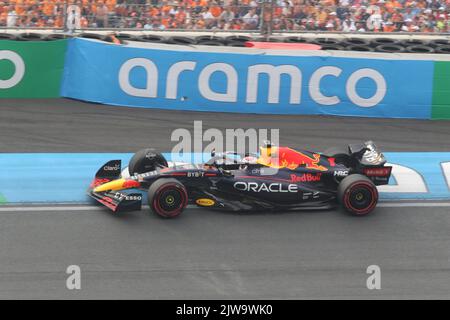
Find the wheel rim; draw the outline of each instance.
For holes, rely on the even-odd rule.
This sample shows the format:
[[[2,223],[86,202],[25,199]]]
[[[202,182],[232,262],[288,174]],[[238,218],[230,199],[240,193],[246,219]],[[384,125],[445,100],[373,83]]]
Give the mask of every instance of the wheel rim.
[[[185,189],[179,187],[175,185],[168,185],[157,191],[157,194],[153,201],[154,207],[159,215],[166,217],[172,217],[176,216],[182,212],[187,203],[187,195]]]
[[[375,187],[369,183],[364,182],[360,182],[355,184],[349,188],[346,194],[344,202],[346,207],[351,211],[356,214],[361,215],[366,214],[373,210],[377,203],[378,197],[378,193]]]
[[[161,204],[161,208],[165,211],[170,212],[170,211],[178,209],[180,204],[182,203],[182,196],[179,191],[174,189],[170,189],[165,191],[161,193],[161,197],[162,201],[160,202]]]
[[[351,192],[349,201],[352,207],[360,210],[366,208],[371,204],[372,200],[372,195],[370,191],[366,188],[358,187],[360,188],[356,188]]]

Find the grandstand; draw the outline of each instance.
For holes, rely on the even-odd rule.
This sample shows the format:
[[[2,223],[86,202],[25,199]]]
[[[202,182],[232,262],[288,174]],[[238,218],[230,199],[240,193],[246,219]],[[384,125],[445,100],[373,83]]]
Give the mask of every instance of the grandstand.
[[[261,30],[292,32],[318,31],[341,32],[404,32],[447,33],[449,29],[449,0],[320,0],[266,0],[266,2],[245,0],[241,1],[232,0],[90,0],[9,0],[0,2],[0,27],[13,28],[64,28],[75,29],[130,28],[140,30],[246,30],[250,31]]]

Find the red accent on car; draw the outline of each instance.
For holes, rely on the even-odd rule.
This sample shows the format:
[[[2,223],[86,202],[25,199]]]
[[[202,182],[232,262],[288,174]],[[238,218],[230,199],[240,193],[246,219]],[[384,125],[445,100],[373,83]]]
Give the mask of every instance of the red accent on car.
[[[174,176],[185,176],[188,174],[185,172],[172,172],[174,173],[170,173],[169,175]]]
[[[134,180],[127,180],[122,184],[123,188],[138,188],[140,187],[140,183],[138,181]]]
[[[371,177],[385,177],[390,175],[391,173],[392,167],[379,167],[375,168],[367,168],[363,169],[363,172],[366,176]]]
[[[217,174],[215,173],[205,173],[205,176],[217,176]]]
[[[329,160],[328,161],[331,167],[332,167],[336,166],[335,159],[336,158],[331,157],[327,159]]]
[[[92,188],[92,189],[98,186],[106,183],[110,181],[110,179],[102,178],[95,178],[92,182],[91,181],[90,188]]]
[[[116,211],[118,206],[114,203],[114,200],[109,197],[105,196],[100,199],[98,199],[98,201],[115,212]]]
[[[306,173],[301,175],[293,174],[290,175],[291,181],[292,182],[294,183],[299,182],[316,182],[321,181],[321,173],[311,174],[313,173]]]

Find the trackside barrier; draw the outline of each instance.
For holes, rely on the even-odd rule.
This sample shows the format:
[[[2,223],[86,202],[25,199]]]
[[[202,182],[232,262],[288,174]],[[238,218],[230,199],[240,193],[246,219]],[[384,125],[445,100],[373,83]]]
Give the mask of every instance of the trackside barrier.
[[[160,108],[188,110],[277,114],[317,114],[371,117],[434,119],[450,119],[450,61],[447,55],[430,55],[424,60],[416,55],[400,56],[350,52],[333,56],[325,52],[291,53],[272,53],[268,51],[235,49],[214,49],[198,46],[168,46],[164,48],[154,44],[135,44],[119,46],[88,39],[71,39],[51,41],[0,41],[0,98],[48,98],[61,96],[107,104],[149,108]]]
[[[64,68],[64,62],[67,40],[59,40],[48,42],[16,41],[2,40],[0,43],[0,98],[55,98],[59,97],[62,73]]]
[[[240,53],[206,52],[195,50],[154,49],[150,47],[120,46],[84,39],[70,39],[68,46],[61,96],[107,104],[139,107],[228,112],[279,114],[322,114],[348,116],[431,119],[434,62],[425,60],[405,60],[332,57],[324,56],[274,55],[258,53]]]
[[[53,153],[11,154],[5,153],[0,158],[0,166],[9,169],[0,171],[0,204],[31,203],[92,203],[86,195],[86,191],[95,173],[100,166],[111,159],[121,159],[124,168],[133,154],[127,153]],[[379,187],[381,201],[404,199],[420,199],[427,200],[450,199],[450,153],[399,153],[387,152],[386,156],[393,168],[389,185]],[[192,159],[202,159],[197,155],[192,155]],[[164,154],[167,159],[171,160],[171,154]]]

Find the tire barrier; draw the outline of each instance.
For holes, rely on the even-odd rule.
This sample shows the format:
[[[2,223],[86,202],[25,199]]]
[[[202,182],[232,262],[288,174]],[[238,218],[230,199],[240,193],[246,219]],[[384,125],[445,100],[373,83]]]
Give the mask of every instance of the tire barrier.
[[[50,41],[66,39],[72,38],[73,37],[72,35],[64,34],[51,34],[43,36],[43,40]]]
[[[133,41],[145,42],[154,43],[166,43],[167,41],[167,39],[161,36],[155,35],[151,35],[144,35],[135,37]]]
[[[405,48],[403,46],[399,45],[392,43],[394,44],[388,44],[378,45],[375,49],[375,51],[379,52],[390,53],[400,53],[405,52]]]
[[[116,38],[122,41],[124,40],[125,41],[134,41],[136,40],[136,36],[130,34],[124,33],[118,33],[117,35],[116,33]]]
[[[16,40],[23,41],[42,41],[44,40],[44,36],[38,33],[21,33],[21,34],[17,36]]]
[[[192,45],[196,44],[196,40],[192,38],[188,37],[180,36],[174,36],[169,38],[168,37],[167,43],[169,44],[188,45]]]
[[[439,54],[450,54],[450,45],[441,45],[435,48],[435,52]]]
[[[213,46],[225,46],[225,44],[223,42],[219,41],[209,40],[211,41],[203,41],[199,43],[198,44],[198,45]]]
[[[246,42],[240,41],[227,41],[227,46],[234,47],[246,47]]]
[[[81,38],[94,39],[96,40],[105,41],[105,35],[98,34],[94,33],[83,33],[77,36],[77,37]]]
[[[317,39],[313,39],[310,41],[308,42],[315,44],[322,45],[320,46],[327,45],[338,45],[342,42],[337,39],[333,38],[315,38]]]
[[[291,36],[292,37],[288,37],[284,39],[284,42],[289,43],[307,43],[308,41],[308,39],[307,38]]]
[[[351,46],[368,46],[370,45],[370,41],[366,39],[362,38],[347,38],[349,39],[344,39],[341,43],[342,45]]]
[[[0,40],[35,41],[51,41],[75,37],[91,39],[113,43],[118,41],[133,41],[155,43],[162,43],[184,45],[226,46],[235,47],[245,47],[246,41],[273,42],[298,43],[310,43],[320,45],[323,50],[329,50],[370,52],[399,53],[405,52],[410,53],[429,54],[433,53],[444,54],[450,54],[450,40],[442,38],[428,41],[420,39],[410,39],[400,40],[391,38],[383,37],[372,39],[353,37],[342,39],[324,37],[314,38],[307,38],[298,36],[276,37],[273,36],[268,38],[264,37],[253,38],[249,36],[241,35],[233,35],[225,37],[213,35],[187,36],[176,36],[166,37],[155,34],[137,35],[130,33],[119,32],[113,36],[89,32],[82,33],[78,35],[73,35],[61,33],[45,34],[27,32],[18,34],[8,33],[0,33]]]
[[[450,45],[450,40],[444,39],[436,39],[432,40],[427,44],[433,47],[438,47],[442,45]]]
[[[209,43],[210,42],[213,44],[210,45],[218,45],[213,43],[221,43],[219,44],[223,45],[225,43],[225,39],[220,37],[214,36],[205,35],[203,36],[199,36],[195,38],[196,43],[198,44],[205,45],[205,43]]]
[[[0,40],[16,40],[16,35],[7,33],[0,33]]]
[[[424,45],[411,45],[413,46],[408,46],[405,51],[411,53],[420,53],[424,54],[429,53],[433,53],[436,51],[432,47]]]
[[[325,45],[321,45],[321,50],[336,50],[341,51],[345,50],[345,47],[337,44],[323,44]]]
[[[282,42],[282,39],[274,37],[268,37],[270,38],[263,37],[259,37],[255,39],[252,41],[263,42]]]
[[[427,41],[419,39],[406,39],[408,40],[403,40],[399,42],[399,44],[405,47],[415,46],[419,46],[426,45],[429,43]]]
[[[229,36],[224,39],[226,43],[230,43],[239,42],[245,43],[245,42],[253,40],[252,39],[252,37],[245,36],[241,35],[231,35],[233,36]]]
[[[369,52],[374,52],[375,50],[371,47],[367,45],[350,45],[345,48],[348,51],[352,51]]]
[[[376,39],[372,39],[371,42],[370,42],[373,47],[377,47],[381,45],[392,45],[400,43],[398,42],[400,41],[392,38],[374,38]]]

